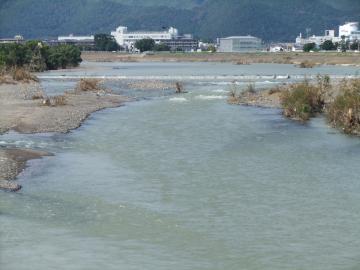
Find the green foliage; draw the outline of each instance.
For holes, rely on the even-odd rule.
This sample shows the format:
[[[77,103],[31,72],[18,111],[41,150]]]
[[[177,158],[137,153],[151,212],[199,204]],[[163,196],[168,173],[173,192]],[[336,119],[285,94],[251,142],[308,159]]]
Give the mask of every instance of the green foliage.
[[[114,37],[108,34],[96,34],[94,38],[95,40],[95,50],[100,51],[116,51],[120,50],[120,47],[115,40]]]
[[[357,40],[351,44],[350,47],[351,50],[360,50],[360,41]]]
[[[65,33],[75,33],[84,34],[100,32],[109,33],[119,25],[125,25],[134,30],[145,28],[151,30],[160,29],[164,26],[174,26],[184,33],[193,33],[199,37],[212,39],[225,36],[251,34],[262,38],[267,41],[287,41],[294,40],[297,33],[302,32],[309,27],[317,34],[321,33],[324,28],[334,28],[345,21],[359,20],[360,8],[360,0],[274,0],[270,1],[260,0],[174,0],[170,1],[162,0],[67,0],[58,1],[40,0],[17,0],[15,1],[0,1],[0,36],[10,37],[17,33],[22,34],[27,38],[34,38],[61,35]]]
[[[49,47],[37,41],[30,41],[24,44],[4,44],[0,45],[0,65],[9,69],[19,67],[25,67],[32,71],[40,71],[78,66],[81,61],[81,53],[79,49],[72,45],[62,45],[53,47]]]
[[[155,45],[155,41],[153,39],[147,38],[145,39],[144,39],[136,41],[135,46],[135,48],[139,49],[141,53],[142,52],[149,51],[153,50]]]
[[[335,50],[337,49],[337,45],[336,47],[335,45],[331,40],[327,40],[321,45],[321,49],[324,50],[328,51]]]
[[[315,51],[316,49],[316,44],[314,43],[308,43],[304,45],[303,50],[305,52]]]
[[[343,81],[340,87],[341,92],[329,106],[327,110],[327,119],[333,126],[342,130],[346,133],[360,135],[360,80],[354,80],[350,81]]]
[[[216,47],[214,45],[210,45],[208,48],[208,52],[209,51],[213,53],[217,52],[216,51]]]

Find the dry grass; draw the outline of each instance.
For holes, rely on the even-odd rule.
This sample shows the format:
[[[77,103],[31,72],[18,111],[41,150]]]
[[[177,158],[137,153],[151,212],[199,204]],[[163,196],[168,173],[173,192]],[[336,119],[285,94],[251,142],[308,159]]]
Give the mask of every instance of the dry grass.
[[[227,102],[230,104],[240,104],[245,96],[246,97],[247,97],[255,95],[256,93],[255,85],[253,83],[249,83],[246,87],[245,90],[242,90],[237,84],[233,83],[229,86],[229,91],[228,98]]]
[[[349,134],[353,134],[360,135],[360,79],[348,81],[345,80],[341,83],[340,88],[340,93],[328,107],[327,110],[327,118],[329,122],[332,126],[340,129]]]
[[[239,104],[240,100],[241,91],[239,87],[239,86],[234,83],[232,83],[229,87],[229,91],[228,98],[227,102],[230,104]]]
[[[37,93],[33,95],[32,95],[31,99],[33,100],[37,100],[44,99],[44,95],[41,93]]]
[[[235,62],[236,65],[250,65],[250,62],[249,62],[245,60],[241,59],[241,60]]]
[[[103,90],[100,84],[101,81],[97,79],[81,79],[77,84],[75,90],[76,91],[92,91],[96,92],[102,90]]]
[[[13,80],[15,81],[28,83],[32,81],[38,82],[39,81],[37,77],[25,69],[23,68],[14,67],[10,72],[11,75]]]
[[[316,63],[312,62],[308,60],[306,60],[302,62],[298,65],[298,67],[303,68],[312,68],[316,66]]]
[[[52,98],[53,104],[53,106],[63,106],[67,104],[67,101],[65,96],[63,95],[57,95],[59,96],[55,96]]]
[[[176,82],[175,84],[176,92],[174,93],[181,94],[179,93],[184,93],[184,88],[182,83],[178,82]]]
[[[55,107],[59,106],[63,106],[67,105],[67,100],[65,95],[59,95],[48,98],[43,98],[42,105],[47,106]]]
[[[325,104],[325,97],[331,88],[330,80],[328,76],[323,76],[325,77],[318,76],[318,80],[317,84],[311,84],[307,81],[300,83],[289,85],[287,89],[284,89],[281,93],[281,103],[284,109],[283,114],[287,117],[302,121],[307,121],[317,113],[319,113],[323,111]]]
[[[283,90],[284,89],[279,86],[275,86],[277,87],[274,87],[268,90],[269,95],[271,95],[282,92]]]

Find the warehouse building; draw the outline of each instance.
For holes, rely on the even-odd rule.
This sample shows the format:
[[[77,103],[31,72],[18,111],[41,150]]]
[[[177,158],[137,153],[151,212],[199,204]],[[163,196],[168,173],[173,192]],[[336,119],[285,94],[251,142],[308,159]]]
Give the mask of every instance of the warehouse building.
[[[261,51],[263,48],[262,44],[262,40],[259,38],[251,36],[231,36],[233,37],[221,38],[219,40],[219,52],[252,52]]]

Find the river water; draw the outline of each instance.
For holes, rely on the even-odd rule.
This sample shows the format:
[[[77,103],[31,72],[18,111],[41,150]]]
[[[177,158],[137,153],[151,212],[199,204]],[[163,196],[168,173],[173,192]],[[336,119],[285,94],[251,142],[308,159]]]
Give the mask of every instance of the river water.
[[[322,73],[333,76],[358,75],[359,67],[322,67],[306,70],[287,65],[265,65],[238,66],[229,64],[193,63],[85,63],[79,69],[41,74],[43,87],[51,95],[72,87],[78,77],[106,76],[112,79],[106,83],[118,92],[134,96],[139,101],[128,103],[124,106],[95,113],[78,129],[68,134],[21,135],[11,132],[0,137],[0,145],[35,148],[52,152],[56,155],[31,162],[29,168],[18,177],[23,189],[17,193],[0,192],[0,270],[93,269],[267,269],[271,270],[292,269],[328,270],[333,269],[360,269],[360,139],[346,136],[327,126],[324,118],[317,118],[304,125],[283,118],[279,110],[226,105],[226,96],[229,82],[237,78],[240,88],[251,81],[258,87],[265,87]],[[176,96],[167,91],[139,91],[126,89],[123,78],[132,79],[181,78],[188,93]]]

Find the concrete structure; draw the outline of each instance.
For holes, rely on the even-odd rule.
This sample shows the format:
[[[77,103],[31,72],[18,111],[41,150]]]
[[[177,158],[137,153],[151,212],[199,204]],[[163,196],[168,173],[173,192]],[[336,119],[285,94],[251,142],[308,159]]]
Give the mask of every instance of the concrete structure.
[[[0,40],[0,44],[15,43],[22,43],[26,41],[24,39],[23,36],[19,35],[17,35],[13,38],[1,38]]]
[[[335,36],[335,30],[325,30],[325,34],[322,36],[318,36],[314,35],[307,38],[303,38],[301,32],[300,34],[296,39],[295,45],[302,46],[309,43],[314,43],[318,46],[319,46],[325,42],[325,41],[330,40],[335,43],[335,42],[339,42],[341,40],[340,38]]]
[[[350,39],[353,34],[357,32],[359,32],[359,23],[357,22],[348,22],[343,25],[339,26],[339,37],[345,36],[345,38]]]
[[[198,41],[194,39],[191,34],[180,35],[178,29],[171,27],[169,29],[162,31],[137,31],[129,32],[127,27],[123,26],[119,26],[115,31],[111,32],[111,34],[115,39],[118,44],[127,50],[131,51],[135,50],[135,45],[136,41],[143,39],[149,38],[154,40],[156,44],[164,44],[170,47],[173,51],[177,50],[188,51],[195,51],[198,46]]]
[[[256,37],[250,36],[233,36],[225,38],[220,38],[219,41],[219,52],[250,52],[261,51],[263,48],[262,44],[262,40]]]
[[[68,35],[70,36],[60,36],[58,37],[58,41],[63,42],[73,42],[90,41],[94,41],[94,37],[93,35],[87,36],[75,36],[72,34]]]
[[[179,36],[178,31],[176,28],[171,27],[166,31],[139,31],[129,32],[127,27],[123,26],[119,26],[116,30],[116,31],[111,32],[111,34],[115,39],[120,46],[124,47],[134,45],[136,41],[147,38],[153,39],[154,41],[158,43],[164,40],[176,39]]]
[[[87,36],[75,36],[71,34],[68,36],[59,36],[57,40],[44,41],[51,46],[61,45],[62,44],[75,45],[80,47],[81,49],[86,50],[90,50],[94,48],[95,46],[95,39],[93,35]]]
[[[197,50],[198,46],[198,41],[192,38],[180,37],[176,38],[178,39],[169,39],[160,41],[160,43],[162,43],[170,47],[171,51],[179,51],[192,52]]]

